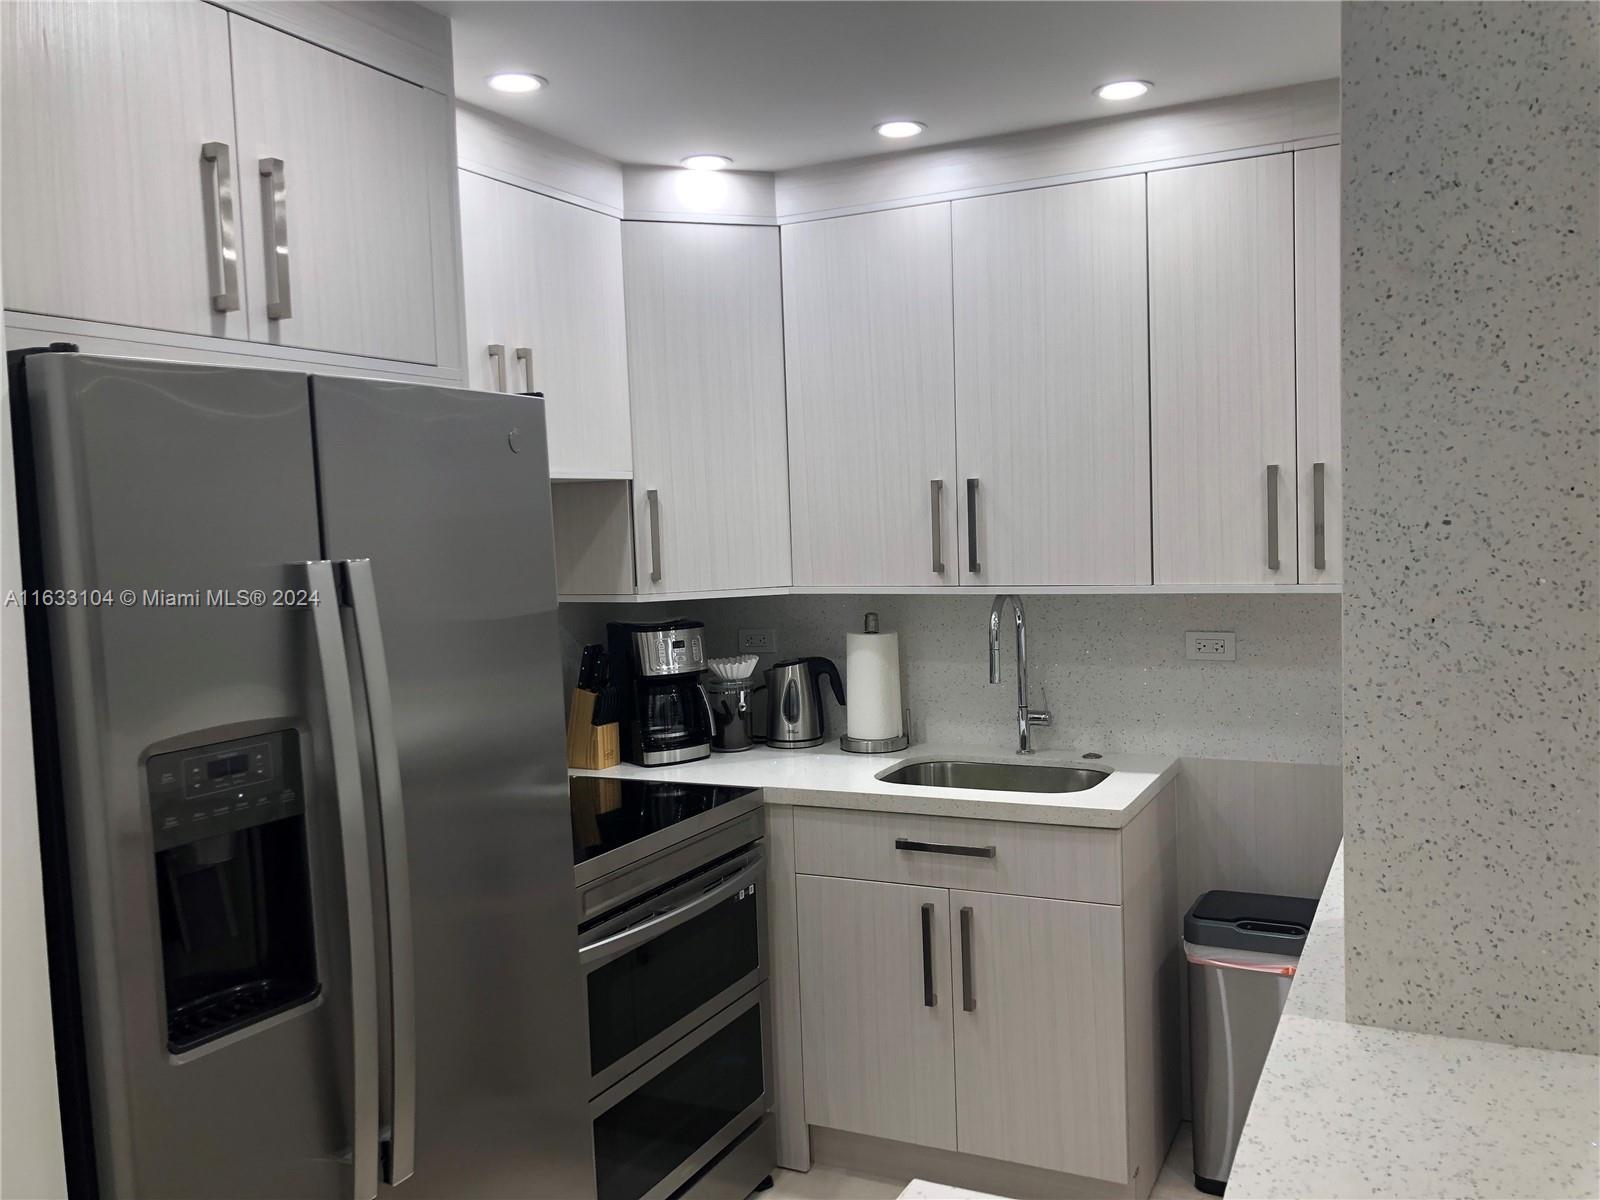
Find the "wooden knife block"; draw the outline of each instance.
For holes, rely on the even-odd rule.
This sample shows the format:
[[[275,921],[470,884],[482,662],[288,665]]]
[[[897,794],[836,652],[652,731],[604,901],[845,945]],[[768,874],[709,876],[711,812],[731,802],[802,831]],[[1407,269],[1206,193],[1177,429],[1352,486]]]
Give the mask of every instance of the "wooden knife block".
[[[598,694],[581,689],[573,689],[567,727],[567,761],[569,768],[602,769],[620,764],[620,731],[617,722],[597,727],[591,723]]]

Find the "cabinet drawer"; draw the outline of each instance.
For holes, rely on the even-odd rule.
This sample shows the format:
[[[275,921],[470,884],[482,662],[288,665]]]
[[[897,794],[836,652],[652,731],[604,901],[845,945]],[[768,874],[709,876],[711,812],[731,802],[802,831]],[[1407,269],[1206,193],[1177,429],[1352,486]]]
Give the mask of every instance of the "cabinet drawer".
[[[1111,830],[1021,824],[983,820],[795,807],[796,870],[801,873],[1112,904],[1121,903],[1119,832]],[[917,843],[926,848],[897,846],[897,842]]]

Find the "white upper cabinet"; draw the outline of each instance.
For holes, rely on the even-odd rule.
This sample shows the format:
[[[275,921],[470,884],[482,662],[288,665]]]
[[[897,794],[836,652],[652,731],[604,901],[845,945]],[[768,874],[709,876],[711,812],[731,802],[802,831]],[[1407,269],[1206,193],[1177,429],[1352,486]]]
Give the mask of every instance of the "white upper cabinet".
[[[462,215],[463,272],[466,304],[468,385],[486,390],[537,391],[545,393],[551,475],[559,479],[627,479],[632,472],[625,315],[620,220],[462,170],[459,175]]]
[[[192,350],[204,343],[169,338],[173,334],[239,339],[308,351],[450,370],[460,366],[450,101],[443,95],[206,3],[0,4],[4,38],[3,151],[6,299],[14,311],[128,327],[129,340]]]
[[[637,589],[640,594],[786,586],[790,583],[789,504],[787,481],[782,309],[778,230],[772,227],[626,222],[622,228],[634,455],[634,526],[637,531]]]
[[[1294,196],[1292,155],[1279,154],[1150,173],[1148,177],[1154,580],[1157,584],[1294,584],[1297,580],[1294,277]]]
[[[426,364],[437,362],[429,172],[449,157],[448,133],[432,107],[447,104],[443,97],[236,15],[230,18],[240,154],[239,175],[246,259],[254,268],[249,279],[250,323],[257,341]]]
[[[1304,583],[1340,583],[1342,556],[1341,472],[1340,199],[1340,147],[1330,146],[1295,153],[1295,281],[1299,543],[1299,582]]]
[[[14,310],[186,333],[242,338],[247,332],[238,259],[232,260],[235,305],[228,312],[220,229],[207,212],[212,185],[232,188],[248,181],[236,146],[229,64],[229,15],[201,3],[98,4],[21,2],[0,4],[0,42],[3,46],[0,106],[6,304]],[[208,143],[221,148],[209,161],[202,153]]]
[[[1084,584],[1147,584],[1151,582],[1150,463],[1144,176],[1132,176],[956,201],[953,206],[957,452],[960,478],[962,583],[1003,587]]]
[[[942,203],[785,226],[782,233],[794,583],[815,586],[937,586],[957,583],[955,424],[949,203]]]

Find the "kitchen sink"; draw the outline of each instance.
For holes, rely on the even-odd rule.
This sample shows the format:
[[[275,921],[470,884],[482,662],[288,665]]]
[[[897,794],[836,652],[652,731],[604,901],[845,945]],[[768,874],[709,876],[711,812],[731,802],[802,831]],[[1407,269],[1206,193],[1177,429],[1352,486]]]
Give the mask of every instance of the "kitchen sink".
[[[1110,772],[1084,768],[1032,763],[944,760],[903,764],[878,777],[882,782],[919,786],[1044,793],[1078,792],[1093,788],[1109,776]]]

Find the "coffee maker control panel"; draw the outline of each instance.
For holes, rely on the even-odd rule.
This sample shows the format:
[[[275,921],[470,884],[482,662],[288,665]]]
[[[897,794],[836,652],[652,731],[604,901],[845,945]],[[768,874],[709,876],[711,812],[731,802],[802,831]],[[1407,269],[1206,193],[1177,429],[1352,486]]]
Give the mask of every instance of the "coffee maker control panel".
[[[698,673],[706,667],[701,630],[696,627],[660,630],[637,631],[633,634],[636,659],[642,675],[653,676]]]

